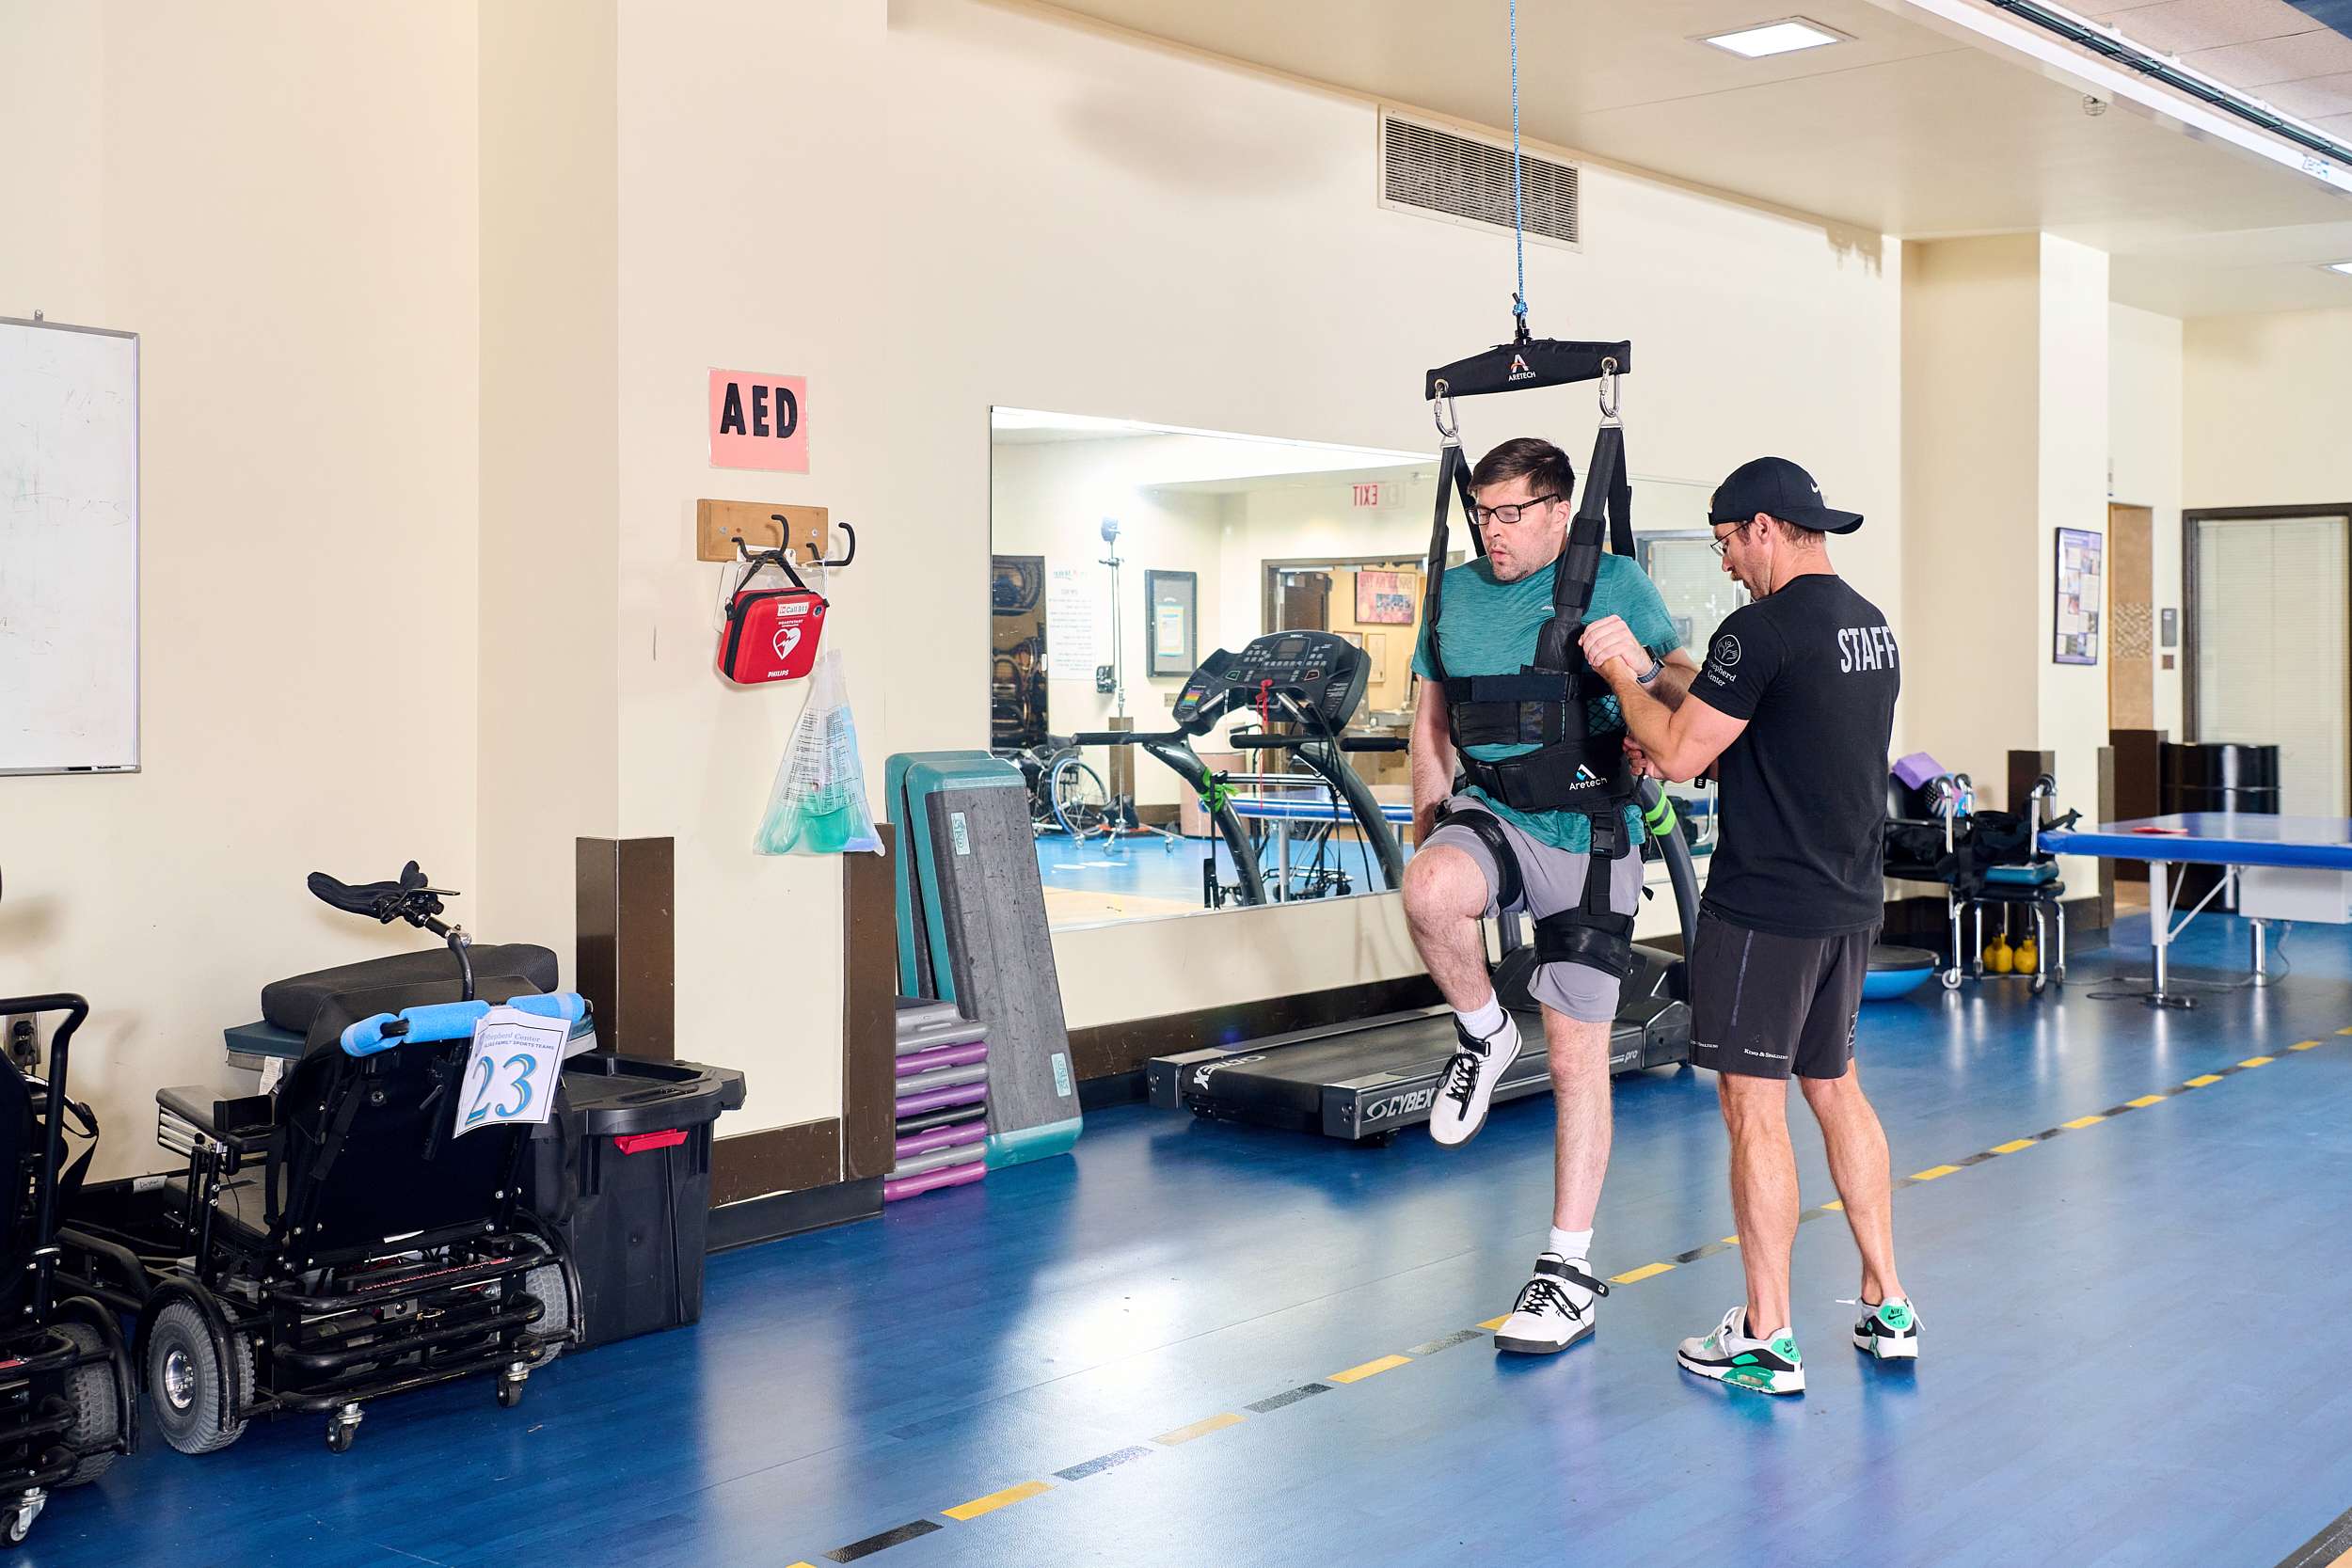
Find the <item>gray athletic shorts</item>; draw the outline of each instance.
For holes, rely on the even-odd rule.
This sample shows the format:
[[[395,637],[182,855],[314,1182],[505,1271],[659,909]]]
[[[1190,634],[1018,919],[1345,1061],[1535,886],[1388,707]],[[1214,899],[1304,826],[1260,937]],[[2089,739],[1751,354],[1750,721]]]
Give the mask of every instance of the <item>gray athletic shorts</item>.
[[[1501,814],[1494,814],[1519,863],[1522,895],[1511,908],[1537,919],[1582,903],[1589,856],[1536,842]],[[1619,1002],[1620,980],[1605,972],[1581,963],[1553,962],[1537,965],[1530,987],[1537,1001],[1571,1019],[1590,1023],[1613,1021]],[[1486,842],[1468,826],[1451,822],[1435,829],[1421,848],[1442,846],[1462,850],[1480,867],[1488,890],[1487,918],[1501,914],[1495,897],[1503,881]],[[1613,913],[1629,916],[1638,911],[1643,882],[1643,863],[1636,844],[1612,866],[1611,907]],[[1469,795],[1457,795],[1448,801],[1448,810],[1486,810],[1484,802]]]

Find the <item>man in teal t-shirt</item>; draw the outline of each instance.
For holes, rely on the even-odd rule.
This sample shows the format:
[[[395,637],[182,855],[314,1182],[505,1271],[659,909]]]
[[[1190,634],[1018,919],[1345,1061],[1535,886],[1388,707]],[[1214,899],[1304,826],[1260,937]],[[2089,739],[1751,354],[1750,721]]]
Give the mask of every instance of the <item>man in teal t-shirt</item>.
[[[1586,905],[1593,818],[1579,810],[1517,810],[1475,785],[1458,790],[1454,730],[1424,622],[1413,667],[1421,678],[1411,751],[1416,849],[1403,882],[1413,942],[1455,1016],[1457,1044],[1431,1108],[1431,1133],[1442,1145],[1464,1143],[1482,1126],[1496,1083],[1521,1049],[1518,1027],[1490,983],[1480,919],[1508,911],[1538,919]],[[1496,1338],[1498,1350],[1557,1353],[1590,1332],[1599,1282],[1588,1266],[1594,1217],[1611,1148],[1609,1039],[1621,983],[1610,970],[1572,958],[1539,962],[1529,984],[1542,1012],[1556,1106],[1555,1197],[1549,1240]],[[1569,522],[1575,476],[1567,456],[1549,441],[1522,437],[1491,450],[1472,469],[1471,484],[1487,554],[1444,574],[1438,648],[1448,678],[1517,674],[1535,660],[1540,632],[1552,615],[1555,569]],[[1602,555],[1583,621],[1648,653],[1644,688],[1677,698],[1698,669],[1680,645],[1659,593],[1632,560]],[[1627,803],[1619,857],[1606,862],[1610,914],[1629,918],[1638,910],[1642,882],[1640,811]],[[1614,696],[1589,701],[1589,732],[1597,736],[1623,730]],[[1534,743],[1469,746],[1469,757],[1488,764],[1539,750]]]

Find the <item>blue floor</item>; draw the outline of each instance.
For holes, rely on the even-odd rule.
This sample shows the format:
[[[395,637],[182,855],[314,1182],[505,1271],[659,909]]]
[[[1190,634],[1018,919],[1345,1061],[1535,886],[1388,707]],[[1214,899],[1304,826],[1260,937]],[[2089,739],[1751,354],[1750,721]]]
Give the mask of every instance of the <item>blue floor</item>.
[[[1926,1330],[1916,1370],[1867,1366],[1844,1342],[1855,1264],[1836,1215],[1801,1227],[1794,1286],[1811,1389],[1779,1402],[1681,1375],[1670,1351],[1741,1296],[1736,1251],[1619,1286],[1593,1340],[1556,1359],[1497,1358],[1480,1337],[1442,1343],[1505,1309],[1546,1226],[1549,1122],[1543,1100],[1502,1106],[1476,1143],[1450,1154],[1411,1134],[1386,1150],[1224,1127],[1132,1106],[1091,1115],[1076,1153],[894,1207],[886,1218],[714,1258],[700,1327],[572,1356],[532,1378],[522,1407],[501,1412],[483,1383],[373,1406],[352,1454],[329,1456],[313,1418],[258,1427],[225,1454],[188,1460],[155,1444],[94,1487],[58,1497],[20,1559],[26,1563],[792,1565],[906,1527],[882,1565],[1446,1562],[2276,1564],[2352,1506],[2352,1382],[2337,1374],[2352,1275],[2346,1248],[2352,1064],[2352,932],[2306,927],[2288,942],[2289,978],[2164,1016],[2085,994],[2143,953],[2144,920],[2077,962],[2062,998],[2003,984],[1869,1006],[1861,1056],[1903,1174],[1931,1169],[2152,1094],[2166,1098],[1899,1191],[1897,1242]],[[1664,1260],[1731,1231],[1711,1078],[1666,1069],[1622,1082],[1595,1260],[1615,1275]],[[2205,919],[2177,951],[2185,964],[2242,963],[2244,927]],[[1799,1131],[1806,1201],[1831,1197],[1817,1137]],[[2262,1055],[2277,1058],[2192,1089],[2183,1084]]]

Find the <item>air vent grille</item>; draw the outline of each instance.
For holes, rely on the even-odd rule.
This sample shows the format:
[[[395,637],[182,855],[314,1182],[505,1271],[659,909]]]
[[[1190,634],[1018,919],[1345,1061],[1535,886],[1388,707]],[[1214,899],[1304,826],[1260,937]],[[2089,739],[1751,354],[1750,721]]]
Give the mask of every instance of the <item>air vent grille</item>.
[[[1384,114],[1382,118],[1382,195],[1387,202],[1459,220],[1513,229],[1512,155],[1508,147],[1470,138],[1433,126]],[[1578,167],[1544,157],[1522,154],[1520,180],[1521,209],[1527,232],[1573,245],[1580,242]]]

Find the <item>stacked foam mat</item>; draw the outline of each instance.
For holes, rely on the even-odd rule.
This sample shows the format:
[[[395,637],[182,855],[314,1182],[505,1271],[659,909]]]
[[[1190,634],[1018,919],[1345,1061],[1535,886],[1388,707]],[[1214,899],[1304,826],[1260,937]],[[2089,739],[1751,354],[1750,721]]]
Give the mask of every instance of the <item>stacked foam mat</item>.
[[[884,1186],[885,1202],[905,1198],[939,1188],[976,1182],[985,1177],[988,1131],[987,1026],[962,1017],[953,1002],[899,998],[897,1015],[896,1164]]]

